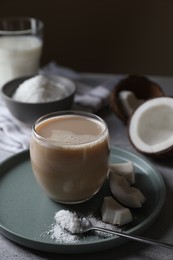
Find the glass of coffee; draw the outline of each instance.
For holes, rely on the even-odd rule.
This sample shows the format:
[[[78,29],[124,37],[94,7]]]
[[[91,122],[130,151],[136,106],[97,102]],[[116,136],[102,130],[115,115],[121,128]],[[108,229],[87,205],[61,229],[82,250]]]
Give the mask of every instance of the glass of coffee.
[[[30,155],[33,172],[37,180],[49,197],[58,202],[63,203],[79,203],[88,200],[99,191],[107,175],[108,169],[108,164],[110,149],[109,133],[106,123],[101,118],[94,114],[85,112],[71,111],[62,111],[46,115],[37,120],[32,129],[32,134],[30,146]]]

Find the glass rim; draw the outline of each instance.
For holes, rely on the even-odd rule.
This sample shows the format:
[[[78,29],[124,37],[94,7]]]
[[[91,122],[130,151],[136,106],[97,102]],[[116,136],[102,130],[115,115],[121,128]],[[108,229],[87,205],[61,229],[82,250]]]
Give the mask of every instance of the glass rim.
[[[27,34],[38,31],[38,32],[44,28],[44,24],[43,21],[38,18],[26,16],[10,16],[8,17],[4,17],[0,18],[0,23],[5,22],[20,21],[29,21],[31,26],[31,28],[29,29],[25,29],[19,30],[21,29],[16,30],[12,30],[4,29],[5,30],[0,29],[0,34],[5,35],[18,35]]]
[[[36,120],[32,127],[32,133],[36,139],[40,142],[45,143],[49,146],[53,147],[57,146],[58,148],[58,144],[62,147],[70,147],[75,145],[76,146],[80,146],[92,143],[105,136],[108,131],[108,127],[106,123],[102,118],[95,114],[90,112],[73,110],[66,110],[62,111],[54,112],[44,115]],[[81,116],[86,117],[91,119],[96,120],[101,123],[104,127],[102,131],[95,137],[91,140],[78,143],[79,144],[70,143],[66,143],[62,141],[56,140],[51,140],[47,138],[43,137],[39,134],[37,133],[36,129],[37,125],[41,124],[42,122],[57,116],[69,116],[67,115]]]

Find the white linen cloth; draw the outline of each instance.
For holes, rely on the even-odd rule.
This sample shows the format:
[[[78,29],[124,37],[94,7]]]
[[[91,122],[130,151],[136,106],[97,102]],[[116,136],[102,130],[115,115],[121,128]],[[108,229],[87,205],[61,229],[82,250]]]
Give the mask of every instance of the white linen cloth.
[[[108,104],[110,93],[111,88],[114,86],[118,79],[112,80],[105,83],[105,84],[94,87],[92,86],[88,86],[80,81],[78,80],[82,80],[81,76],[77,73],[72,70],[59,66],[56,63],[52,62],[45,67],[39,72],[46,75],[63,76],[71,79],[75,81],[77,88],[77,92],[75,96],[74,103],[74,109],[78,109],[88,111],[95,113]],[[29,148],[29,142],[31,134],[31,127],[27,127],[27,126],[23,124],[18,122],[10,113],[0,99],[0,149],[14,153],[16,153]]]
[[[31,128],[19,123],[17,120],[15,120],[6,107],[1,102],[0,107],[0,149],[14,153],[19,152],[23,150],[28,149],[29,145],[29,141],[31,132]]]

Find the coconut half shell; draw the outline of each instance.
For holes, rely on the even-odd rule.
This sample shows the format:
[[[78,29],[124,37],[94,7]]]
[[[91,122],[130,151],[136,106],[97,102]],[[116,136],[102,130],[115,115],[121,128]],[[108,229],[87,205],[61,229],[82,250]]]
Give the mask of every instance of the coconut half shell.
[[[129,137],[131,142],[136,149],[143,154],[155,157],[161,156],[162,157],[168,156],[173,154],[173,97],[160,97],[159,98],[155,98],[147,101],[138,107],[133,114],[129,122]]]
[[[110,107],[117,117],[121,120],[122,120],[126,125],[129,119],[129,114],[124,110],[123,101],[123,95],[125,102],[129,101],[131,113],[133,113],[136,108],[143,102],[147,101],[149,99],[157,97],[165,96],[164,92],[158,84],[154,82],[143,76],[133,75],[131,75],[121,80],[114,88],[111,94],[110,101]],[[127,105],[124,102],[125,106]],[[133,108],[132,106],[133,103]]]

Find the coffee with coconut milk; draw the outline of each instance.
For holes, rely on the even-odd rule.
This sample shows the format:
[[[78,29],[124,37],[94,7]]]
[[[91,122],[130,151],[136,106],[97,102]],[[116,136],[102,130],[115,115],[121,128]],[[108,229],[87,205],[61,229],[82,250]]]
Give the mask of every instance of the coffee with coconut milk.
[[[59,202],[68,203],[76,203],[87,200],[99,191],[106,177],[108,169],[109,149],[109,136],[107,127],[102,119],[92,114],[81,112],[66,112],[64,113],[54,113],[40,119],[33,128],[30,148],[31,160],[33,171],[38,182],[44,189],[51,198]]]

